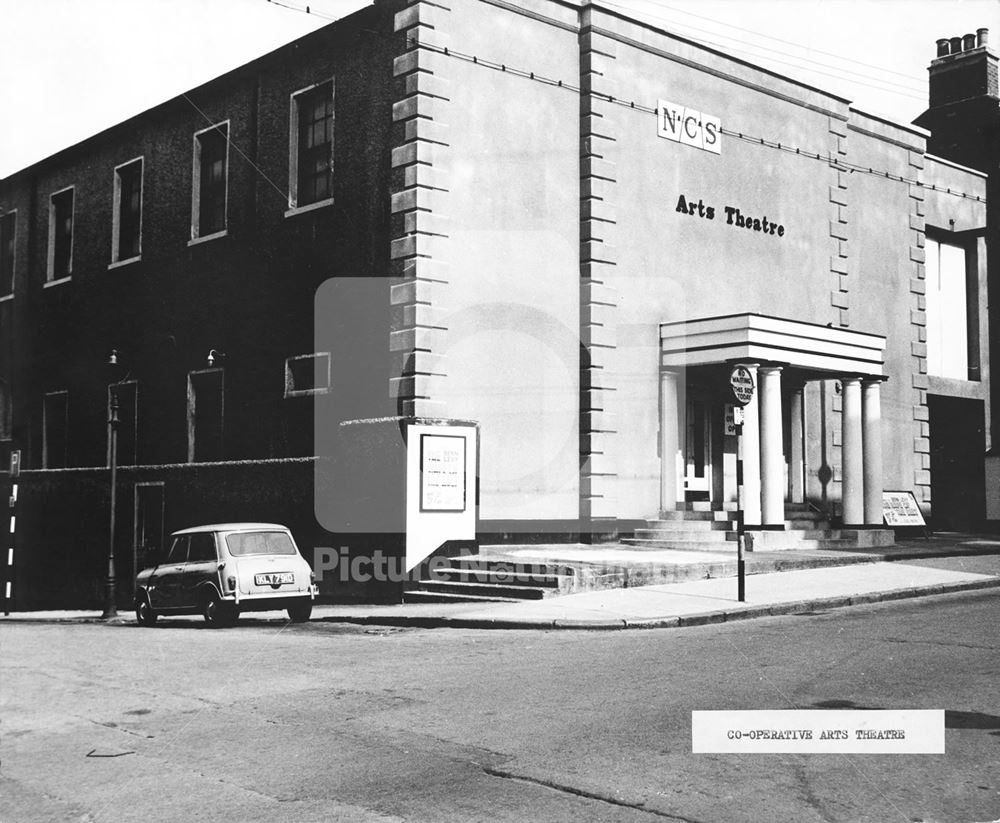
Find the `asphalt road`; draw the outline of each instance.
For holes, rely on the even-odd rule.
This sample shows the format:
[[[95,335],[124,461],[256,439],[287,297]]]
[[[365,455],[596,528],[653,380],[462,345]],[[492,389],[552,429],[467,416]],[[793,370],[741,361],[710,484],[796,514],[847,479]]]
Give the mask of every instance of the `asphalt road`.
[[[245,619],[236,629],[208,630],[195,620],[165,621],[162,627],[6,624],[0,649],[0,820],[9,823],[44,821],[352,821],[677,821],[721,823],[732,821],[975,822],[1000,820],[1000,593],[988,591],[685,629],[609,632],[559,632],[378,629],[316,622],[300,627]],[[926,708],[946,710],[946,755],[692,755],[690,734],[693,709],[814,708]]]

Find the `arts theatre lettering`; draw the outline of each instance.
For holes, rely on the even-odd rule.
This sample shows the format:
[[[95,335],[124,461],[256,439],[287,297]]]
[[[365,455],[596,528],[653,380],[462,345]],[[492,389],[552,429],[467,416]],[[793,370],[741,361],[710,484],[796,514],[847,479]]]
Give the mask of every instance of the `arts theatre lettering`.
[[[726,225],[763,234],[781,237],[785,236],[785,226],[769,219],[766,215],[758,217],[744,214],[740,208],[728,205],[723,207]],[[675,212],[695,216],[708,220],[716,220],[716,207],[705,204],[701,198],[696,202],[682,194],[678,197]]]

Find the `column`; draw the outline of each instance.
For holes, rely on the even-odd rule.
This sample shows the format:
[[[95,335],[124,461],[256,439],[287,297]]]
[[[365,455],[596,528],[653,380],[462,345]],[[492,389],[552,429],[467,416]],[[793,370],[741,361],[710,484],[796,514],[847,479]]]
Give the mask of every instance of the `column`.
[[[864,524],[863,454],[861,382],[859,377],[842,378],[842,484],[843,518],[844,525],[849,527]]]
[[[660,507],[662,511],[671,511],[676,509],[680,487],[678,479],[679,423],[677,372],[661,371],[660,378],[660,434],[661,484]]]
[[[864,524],[871,526],[880,526],[882,522],[883,465],[880,400],[880,389],[881,381],[877,379],[867,379],[862,382],[862,408],[861,419],[863,448]]]
[[[761,466],[760,433],[758,364],[745,364],[746,368],[750,371],[757,389],[750,403],[744,407],[744,417],[742,443],[743,475],[743,484],[742,505],[744,513],[744,522],[748,528],[758,528],[761,523]]]
[[[784,527],[784,494],[785,488],[781,396],[781,366],[761,366],[758,370],[759,381],[760,417],[761,523],[766,527]]]
[[[790,398],[790,491],[789,497],[792,503],[802,503],[805,499],[805,469],[804,432],[805,428],[804,419],[804,385],[798,385],[793,388]]]

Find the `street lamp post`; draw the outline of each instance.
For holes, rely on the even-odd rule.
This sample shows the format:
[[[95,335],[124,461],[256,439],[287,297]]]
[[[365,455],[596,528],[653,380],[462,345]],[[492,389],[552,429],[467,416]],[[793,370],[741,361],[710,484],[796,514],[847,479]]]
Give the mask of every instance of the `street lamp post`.
[[[109,417],[108,422],[110,453],[110,501],[108,563],[103,619],[117,618],[116,591],[115,552],[117,450],[118,417],[119,403],[116,382],[109,385]],[[113,350],[109,362],[109,366],[117,366],[117,351]]]

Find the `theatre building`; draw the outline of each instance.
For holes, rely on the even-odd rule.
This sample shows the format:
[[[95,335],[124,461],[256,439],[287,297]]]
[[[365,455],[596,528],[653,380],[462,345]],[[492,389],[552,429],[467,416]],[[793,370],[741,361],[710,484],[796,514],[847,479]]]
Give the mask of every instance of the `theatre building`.
[[[408,567],[436,552],[494,542],[671,542],[647,522],[682,518],[690,508],[733,510],[740,493],[731,373],[742,364],[755,386],[742,423],[742,510],[760,545],[773,548],[884,543],[883,491],[908,492],[937,528],[980,528],[988,505],[983,455],[990,449],[987,173],[928,153],[929,131],[858,110],[847,100],[592,4],[543,0],[394,1],[376,4],[0,181],[2,445],[21,454],[20,591],[32,604],[99,598],[107,545],[109,383],[120,400],[117,551],[126,581],[141,550],[171,530],[204,522],[269,519],[291,525],[301,546],[406,552]],[[983,29],[970,45],[988,76],[996,109],[996,56]],[[46,587],[53,557],[79,578]],[[323,584],[326,596],[373,594],[335,581]],[[112,378],[102,369],[112,349],[125,372]]]

